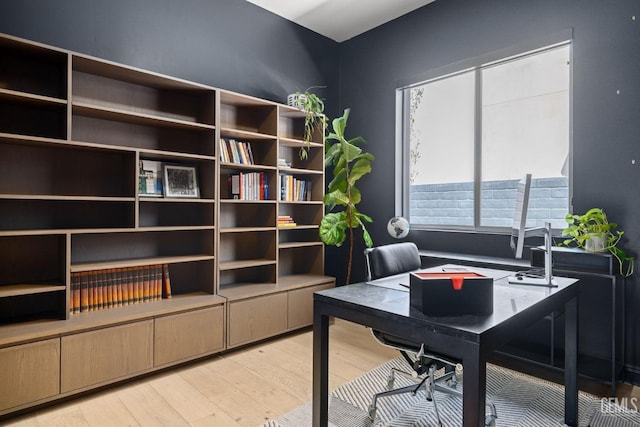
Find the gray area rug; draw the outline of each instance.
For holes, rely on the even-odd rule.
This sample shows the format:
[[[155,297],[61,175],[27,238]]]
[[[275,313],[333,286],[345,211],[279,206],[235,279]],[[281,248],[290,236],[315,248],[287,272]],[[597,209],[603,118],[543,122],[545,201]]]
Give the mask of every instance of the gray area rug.
[[[376,418],[372,423],[367,414],[372,395],[385,389],[390,368],[395,367],[406,370],[404,359],[397,358],[332,391],[329,401],[329,427],[425,427],[438,425],[432,402],[426,401],[423,390],[414,395],[408,394],[379,398]],[[497,412],[496,427],[547,427],[564,426],[564,388],[559,385],[493,365],[487,365],[487,401],[494,402]],[[590,394],[579,392],[579,426],[584,427],[625,427],[640,426],[640,413],[622,408]],[[462,426],[462,399],[436,392],[439,411],[444,425],[450,427]],[[311,426],[312,414],[310,402],[274,420],[268,422],[262,427],[298,427]],[[411,384],[410,380],[396,376],[396,386]]]

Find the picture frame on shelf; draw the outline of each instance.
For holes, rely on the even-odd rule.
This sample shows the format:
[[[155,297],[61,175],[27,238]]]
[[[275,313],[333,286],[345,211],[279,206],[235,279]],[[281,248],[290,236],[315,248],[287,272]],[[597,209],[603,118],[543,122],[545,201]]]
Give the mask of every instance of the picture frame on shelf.
[[[200,196],[197,175],[197,169],[193,166],[188,166],[165,164],[163,176],[164,178],[164,196],[172,198],[199,198]]]
[[[162,162],[150,160],[141,159],[139,169],[139,195],[142,197],[163,197],[163,166]]]

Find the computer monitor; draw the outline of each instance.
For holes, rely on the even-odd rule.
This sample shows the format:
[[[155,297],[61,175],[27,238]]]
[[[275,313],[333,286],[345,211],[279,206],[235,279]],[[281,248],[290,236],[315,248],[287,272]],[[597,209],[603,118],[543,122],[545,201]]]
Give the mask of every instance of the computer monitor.
[[[552,247],[551,225],[547,221],[543,227],[530,228],[526,228],[528,209],[532,178],[530,174],[526,174],[524,178],[518,183],[510,244],[516,258],[521,259],[523,255],[525,239],[534,236],[544,235],[545,249],[545,262],[544,273],[534,269],[523,271],[519,271],[515,275],[509,276],[509,283],[528,285],[548,286],[552,287],[558,285],[552,276]]]
[[[513,220],[511,239],[510,243],[516,259],[521,259],[523,255],[524,243],[526,236],[526,225],[531,183],[531,174],[526,174],[524,178],[519,181],[517,189]]]

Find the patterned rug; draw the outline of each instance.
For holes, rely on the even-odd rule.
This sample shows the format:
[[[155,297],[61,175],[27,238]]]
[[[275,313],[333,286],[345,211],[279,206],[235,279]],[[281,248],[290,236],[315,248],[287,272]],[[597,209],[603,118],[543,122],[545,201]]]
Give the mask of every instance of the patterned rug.
[[[399,357],[332,391],[329,401],[329,427],[425,427],[438,425],[432,402],[426,400],[424,392],[420,391],[414,396],[410,393],[382,398],[378,400],[376,419],[371,421],[367,413],[372,395],[385,389],[388,374],[392,366],[406,370],[405,361]],[[564,388],[559,385],[493,365],[487,365],[487,400],[495,405],[498,417],[496,427],[547,427],[564,426]],[[623,408],[586,393],[579,392],[579,426],[584,427],[625,427],[640,426],[640,413]],[[459,398],[436,392],[436,398],[443,425],[456,427],[462,425],[462,402]],[[298,427],[311,426],[312,413],[310,402],[274,420],[268,422],[262,427]],[[395,387],[411,384],[411,380],[396,375]]]

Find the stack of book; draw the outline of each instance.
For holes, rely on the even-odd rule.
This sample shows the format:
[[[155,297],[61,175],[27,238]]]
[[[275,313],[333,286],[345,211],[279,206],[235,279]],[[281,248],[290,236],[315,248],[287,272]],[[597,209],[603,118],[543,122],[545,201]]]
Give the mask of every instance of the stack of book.
[[[312,181],[301,180],[291,175],[281,174],[279,177],[280,201],[308,201],[312,200],[312,196],[311,192],[312,188]]]
[[[291,168],[291,163],[285,159],[283,158],[278,158],[278,167],[285,168]]]
[[[164,298],[171,298],[171,288],[168,265],[164,264],[87,271],[71,273],[71,299],[70,310],[71,314],[105,309],[158,300]]]
[[[233,139],[228,139],[220,138],[220,157],[223,162],[239,164],[244,164],[255,165],[251,148],[251,144],[248,142],[240,142]]]
[[[278,227],[283,228],[292,227],[296,227],[297,225],[291,216],[287,215],[278,215]]]
[[[228,180],[229,190],[229,194],[232,199],[249,200],[269,200],[268,181],[268,177],[266,173],[262,172],[252,172],[250,173],[237,173],[229,175]]]

